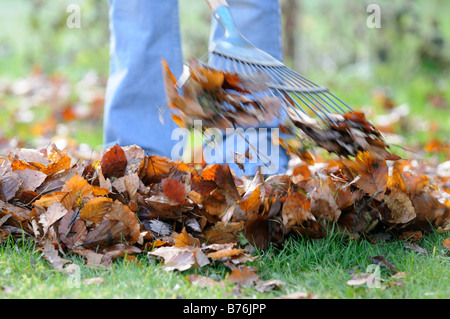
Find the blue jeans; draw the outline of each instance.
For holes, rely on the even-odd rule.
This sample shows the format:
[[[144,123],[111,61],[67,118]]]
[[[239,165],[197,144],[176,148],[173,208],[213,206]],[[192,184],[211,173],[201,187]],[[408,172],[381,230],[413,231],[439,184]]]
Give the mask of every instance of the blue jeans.
[[[166,100],[161,68],[161,56],[165,59],[176,77],[181,75],[183,63],[180,34],[178,4],[178,0],[110,0],[110,73],[106,91],[106,98],[104,110],[104,148],[117,144],[122,146],[136,144],[150,153],[168,157],[177,141],[171,140],[172,131],[178,127],[172,120],[168,111],[162,113],[158,110],[164,107]],[[230,9],[237,26],[245,37],[256,46],[282,61],[282,50],[280,9],[278,0],[228,0]],[[210,42],[223,35],[223,28],[212,19]],[[288,159],[284,151],[280,149],[279,173],[285,170]],[[235,165],[229,162],[231,168],[239,175],[243,172]],[[257,165],[250,165],[253,169],[246,169],[246,174],[251,174]]]

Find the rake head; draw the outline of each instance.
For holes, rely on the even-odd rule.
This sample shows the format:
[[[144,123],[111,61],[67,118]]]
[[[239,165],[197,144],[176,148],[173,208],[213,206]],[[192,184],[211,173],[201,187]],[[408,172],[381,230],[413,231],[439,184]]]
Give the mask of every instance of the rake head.
[[[223,39],[210,44],[208,65],[214,68],[247,76],[258,75],[264,79],[265,85],[271,89],[267,94],[280,98],[287,109],[293,109],[300,117],[315,115],[322,121],[326,119],[334,124],[336,114],[343,114],[353,109],[332,93],[325,87],[318,85],[300,74],[286,67],[283,63],[255,46],[243,37],[233,22],[228,6],[220,6],[214,11],[214,16],[226,31]]]

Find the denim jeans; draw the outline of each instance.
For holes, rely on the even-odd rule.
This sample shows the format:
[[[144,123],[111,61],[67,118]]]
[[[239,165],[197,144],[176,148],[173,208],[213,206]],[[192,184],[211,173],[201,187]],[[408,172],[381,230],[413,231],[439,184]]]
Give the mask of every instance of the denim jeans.
[[[136,144],[152,154],[170,157],[172,149],[177,142],[171,139],[172,131],[178,127],[170,117],[170,112],[159,112],[166,102],[164,86],[162,79],[161,58],[166,60],[175,76],[179,77],[182,73],[183,59],[181,45],[178,4],[178,0],[110,0],[110,73],[107,85],[104,112],[104,148],[117,144],[122,146]],[[256,46],[282,61],[281,20],[278,0],[228,0],[230,9],[237,26],[245,37]],[[212,18],[210,42],[223,36],[223,28]],[[279,173],[285,170],[288,159],[284,151],[280,149]],[[250,174],[255,171],[257,165],[247,165],[245,174]],[[238,176],[243,172],[233,163],[228,163]]]

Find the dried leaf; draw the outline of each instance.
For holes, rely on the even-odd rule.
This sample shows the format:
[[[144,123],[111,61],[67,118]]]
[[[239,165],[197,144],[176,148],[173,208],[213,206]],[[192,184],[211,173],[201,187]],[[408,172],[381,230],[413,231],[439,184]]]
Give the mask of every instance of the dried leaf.
[[[250,196],[242,201],[238,202],[241,209],[248,213],[253,213],[258,212],[261,205],[261,193],[260,188],[262,187],[257,187],[251,194]]]
[[[118,243],[127,242],[131,237],[131,232],[129,228],[122,222],[118,220],[104,220],[94,229],[89,232],[88,233],[82,245],[84,248],[93,249],[103,249]]]
[[[238,256],[244,253],[245,251],[245,249],[232,248],[227,248],[219,250],[207,254],[207,257],[213,259],[228,259],[232,257]]]
[[[404,247],[412,250],[418,253],[425,254],[429,254],[429,252],[428,250],[421,247],[416,244],[404,243]]]
[[[389,213],[383,216],[384,221],[394,224],[404,224],[409,222],[413,220],[416,216],[415,210],[408,196],[404,192],[400,191],[393,191],[389,190],[392,192],[387,193],[383,196],[383,200],[386,204],[389,209]]]
[[[447,247],[447,251],[450,252],[450,237],[446,239],[445,239],[442,244],[446,249]]]
[[[107,213],[111,211],[113,203],[112,199],[104,197],[95,197],[88,201],[80,211],[80,218],[95,223],[100,223],[104,218]]]
[[[43,228],[43,234],[41,235],[45,236],[50,226],[51,226],[57,221],[66,215],[68,211],[67,210],[63,205],[57,202],[54,202],[47,210],[45,213],[40,215],[40,221],[38,221],[42,224]]]
[[[341,211],[336,203],[335,196],[332,192],[328,182],[324,182],[320,187],[318,187],[312,195],[311,204],[311,212],[314,216],[316,220],[324,219],[324,220],[336,222],[339,218],[341,214]]]
[[[360,177],[355,183],[356,187],[357,186],[367,194],[373,197],[378,200],[381,200],[385,191],[387,185],[388,179],[388,168],[384,160],[377,160],[371,156],[371,154],[364,152],[365,153],[360,153],[360,155],[355,162],[345,161],[346,165],[356,173]]]
[[[186,229],[184,227],[182,231],[179,235],[175,236],[174,235],[175,245],[177,247],[191,246],[195,246],[199,247],[200,245],[200,240],[196,238],[194,238],[191,234],[187,233]]]
[[[210,263],[201,250],[198,248],[194,248],[190,246],[180,247],[170,246],[172,247],[161,247],[149,253],[150,255],[160,257],[164,259],[165,270],[168,271],[176,270],[183,271],[188,269],[195,265],[202,267]]]
[[[231,273],[226,279],[228,281],[241,286],[252,286],[253,284],[259,280],[259,276],[252,270],[251,270],[246,266],[244,266],[240,269],[234,269]]]
[[[163,192],[164,196],[165,196],[170,200],[178,204],[182,204],[184,201],[186,197],[186,191],[184,186],[179,180],[172,178],[165,178],[161,180],[161,188]]]
[[[376,255],[378,256],[369,257],[369,258],[373,263],[378,265],[383,266],[393,275],[394,275],[399,271],[397,267],[386,259],[385,257],[381,255]]]
[[[311,212],[311,200],[301,193],[300,192],[296,192],[288,195],[285,200],[282,209],[282,216],[283,224],[288,230],[294,225],[302,225],[305,221],[310,220],[315,220],[315,218]]]
[[[117,178],[124,176],[125,171],[127,166],[127,159],[124,150],[117,144],[107,150],[103,155],[101,159],[101,167],[103,175],[108,178],[113,176]]]
[[[42,172],[37,171],[32,169],[26,169],[22,170],[19,170],[15,171],[15,172],[22,181],[21,185],[20,186],[21,189],[27,191],[34,191],[44,182],[47,177],[47,175]]]

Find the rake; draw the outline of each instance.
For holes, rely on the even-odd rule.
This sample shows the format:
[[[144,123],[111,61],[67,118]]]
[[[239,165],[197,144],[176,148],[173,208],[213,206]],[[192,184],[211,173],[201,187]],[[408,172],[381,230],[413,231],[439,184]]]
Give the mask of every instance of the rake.
[[[309,118],[310,114],[314,114],[323,121],[327,118],[331,122],[336,124],[333,118],[337,114],[342,114],[354,110],[330,91],[327,87],[318,85],[300,74],[288,68],[280,61],[250,43],[239,31],[234,22],[226,0],[206,0],[214,17],[225,30],[224,37],[210,45],[208,64],[212,67],[226,71],[244,75],[253,75],[258,73],[264,75],[265,83],[270,90],[269,94],[282,99],[285,105],[303,118],[302,113]]]

